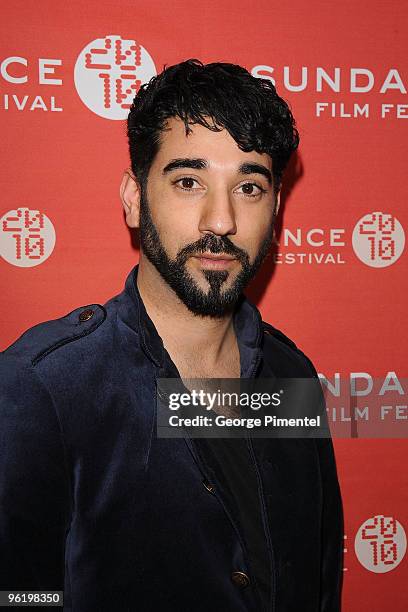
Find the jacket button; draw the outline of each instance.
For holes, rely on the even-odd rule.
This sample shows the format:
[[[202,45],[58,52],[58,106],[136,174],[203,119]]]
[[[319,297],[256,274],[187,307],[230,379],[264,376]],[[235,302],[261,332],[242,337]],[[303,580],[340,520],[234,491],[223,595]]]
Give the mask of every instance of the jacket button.
[[[250,583],[250,579],[246,573],[239,571],[234,571],[231,576],[231,578],[235,585],[239,586],[239,587],[243,588],[247,587]]]
[[[209,483],[208,481],[204,480],[203,483],[204,487],[211,493],[214,493],[214,486]]]
[[[91,309],[87,309],[83,311],[82,311],[79,316],[79,320],[80,322],[84,322],[92,318],[94,314],[94,311]]]

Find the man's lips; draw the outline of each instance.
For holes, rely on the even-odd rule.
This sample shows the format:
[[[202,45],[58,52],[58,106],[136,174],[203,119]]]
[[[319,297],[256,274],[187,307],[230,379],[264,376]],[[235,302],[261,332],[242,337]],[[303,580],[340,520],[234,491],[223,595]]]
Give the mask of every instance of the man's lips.
[[[232,262],[236,261],[236,258],[230,255],[225,254],[202,253],[192,256],[199,261],[202,267],[212,269],[222,269],[231,266]]]

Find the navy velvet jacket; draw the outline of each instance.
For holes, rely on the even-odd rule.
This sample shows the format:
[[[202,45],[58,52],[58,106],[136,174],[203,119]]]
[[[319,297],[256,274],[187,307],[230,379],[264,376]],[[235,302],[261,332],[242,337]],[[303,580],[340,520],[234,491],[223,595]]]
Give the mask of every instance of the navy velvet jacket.
[[[193,438],[167,439],[156,437],[156,377],[167,376],[164,346],[146,312],[136,286],[137,267],[129,273],[124,291],[104,305],[93,304],[76,310],[62,318],[37,325],[26,332],[1,355],[0,460],[0,590],[64,590],[64,610],[71,612],[257,612],[257,602],[251,584],[241,586],[231,579],[234,570],[250,574],[245,548],[233,507],[229,507],[220,484],[199,459]],[[259,490],[271,566],[271,612],[336,612],[340,610],[343,540],[343,514],[331,439],[253,439],[249,440],[260,481]],[[241,376],[313,377],[317,373],[308,358],[282,333],[262,321],[258,310],[244,298],[233,317],[241,358]]]

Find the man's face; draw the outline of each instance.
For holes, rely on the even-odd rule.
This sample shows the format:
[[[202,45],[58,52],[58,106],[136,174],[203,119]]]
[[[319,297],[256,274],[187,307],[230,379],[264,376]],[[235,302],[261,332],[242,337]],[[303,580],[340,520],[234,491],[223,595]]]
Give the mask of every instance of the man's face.
[[[272,181],[272,162],[270,156],[253,152],[243,152],[226,130],[217,133],[197,124],[191,126],[192,132],[186,137],[184,123],[174,118],[169,120],[168,129],[162,133],[161,145],[148,174],[146,193],[141,193],[140,230],[142,252],[191,311],[202,316],[220,317],[233,308],[242,290],[256,273],[271,244],[273,225],[272,221],[275,198]]]

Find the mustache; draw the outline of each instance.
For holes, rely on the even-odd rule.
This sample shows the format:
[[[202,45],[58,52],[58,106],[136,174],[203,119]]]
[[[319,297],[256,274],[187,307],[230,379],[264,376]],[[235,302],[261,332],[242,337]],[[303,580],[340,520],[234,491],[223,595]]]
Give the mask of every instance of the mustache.
[[[235,257],[243,265],[247,265],[249,262],[249,257],[247,252],[233,244],[231,240],[226,236],[217,237],[213,234],[207,234],[197,241],[188,245],[179,251],[176,258],[179,265],[183,265],[190,256],[197,254],[206,252],[215,254],[224,253]]]

